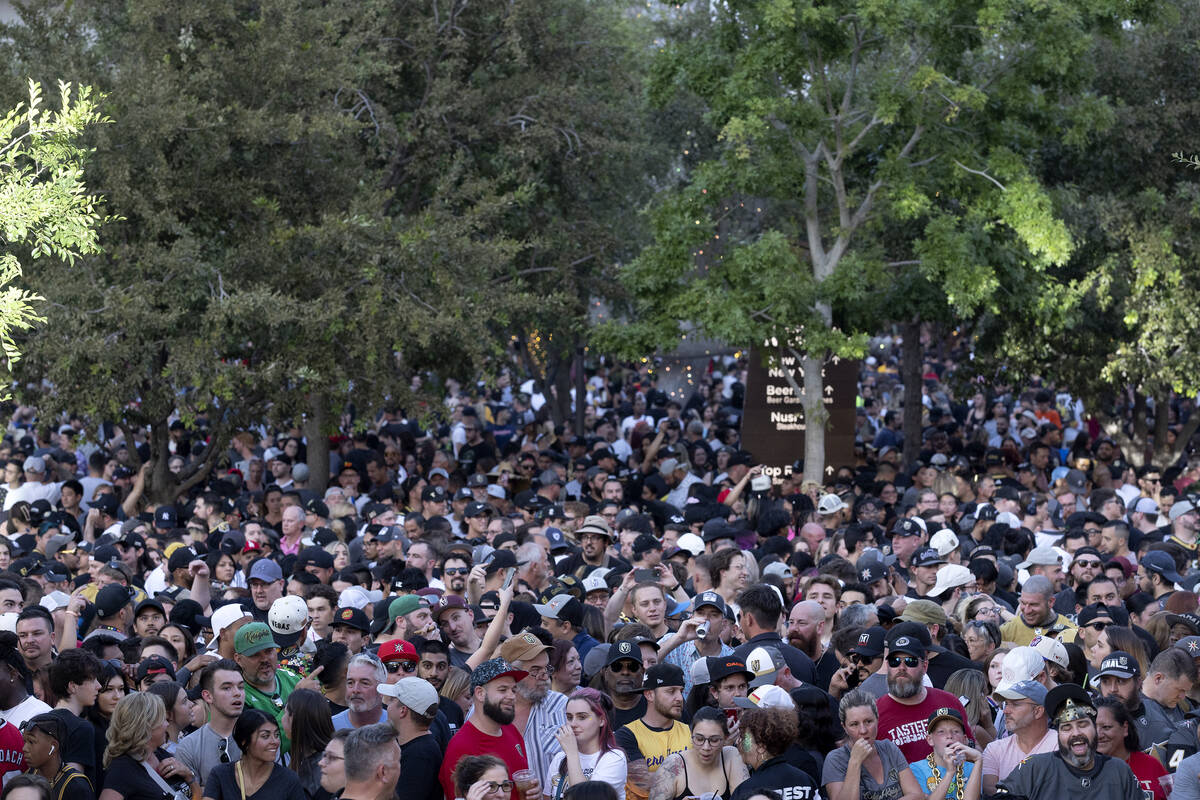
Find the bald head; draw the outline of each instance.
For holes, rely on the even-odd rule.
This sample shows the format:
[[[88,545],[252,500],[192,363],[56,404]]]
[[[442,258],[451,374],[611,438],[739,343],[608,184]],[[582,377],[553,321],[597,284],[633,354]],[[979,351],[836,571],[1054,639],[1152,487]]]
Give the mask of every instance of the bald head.
[[[1021,594],[1037,595],[1041,595],[1045,597],[1050,597],[1054,595],[1053,585],[1049,578],[1042,575],[1033,575],[1021,586]]]
[[[825,610],[819,603],[809,600],[803,600],[794,605],[789,619],[792,621],[802,621],[813,623],[825,621]]]

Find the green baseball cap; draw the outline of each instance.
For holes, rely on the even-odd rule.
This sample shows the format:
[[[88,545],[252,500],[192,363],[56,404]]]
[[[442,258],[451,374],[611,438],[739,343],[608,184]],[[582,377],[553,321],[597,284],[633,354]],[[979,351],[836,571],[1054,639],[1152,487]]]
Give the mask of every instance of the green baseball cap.
[[[405,616],[416,611],[420,608],[429,608],[429,603],[419,595],[409,594],[397,598],[391,602],[388,608],[389,623],[394,623],[397,618],[401,616]]]
[[[237,654],[245,656],[254,655],[266,649],[279,647],[273,637],[272,631],[266,623],[258,622],[252,622],[239,629],[235,637],[234,646]]]

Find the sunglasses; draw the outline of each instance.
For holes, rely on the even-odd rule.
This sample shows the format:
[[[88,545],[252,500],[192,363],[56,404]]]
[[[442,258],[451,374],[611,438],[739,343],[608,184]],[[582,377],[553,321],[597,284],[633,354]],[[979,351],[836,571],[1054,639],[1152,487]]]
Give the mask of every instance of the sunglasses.
[[[888,657],[887,662],[889,666],[894,668],[899,667],[902,663],[909,668],[916,668],[920,663],[920,659],[914,656],[909,656],[893,655]]]
[[[1100,632],[1104,631],[1108,626],[1114,624],[1109,622],[1096,621],[1096,622],[1087,623],[1082,627],[1088,627]]]
[[[632,661],[618,661],[609,666],[614,673],[626,673],[635,674],[642,671],[642,664]]]
[[[847,655],[847,660],[851,663],[856,665],[865,664],[869,664],[873,659],[869,657],[861,655],[862,654],[852,652]]]
[[[409,674],[414,673],[417,669],[416,664],[410,661],[391,661],[384,664],[387,672],[394,674],[402,671]]]
[[[454,568],[445,568],[442,572],[446,575],[466,575],[470,572],[469,568],[463,567],[458,567]]]
[[[228,750],[228,743],[227,739],[223,738],[219,740],[218,749],[220,763],[230,763],[231,759]]]
[[[1082,567],[1100,568],[1101,562],[1098,560],[1092,560],[1076,560],[1075,563]]]

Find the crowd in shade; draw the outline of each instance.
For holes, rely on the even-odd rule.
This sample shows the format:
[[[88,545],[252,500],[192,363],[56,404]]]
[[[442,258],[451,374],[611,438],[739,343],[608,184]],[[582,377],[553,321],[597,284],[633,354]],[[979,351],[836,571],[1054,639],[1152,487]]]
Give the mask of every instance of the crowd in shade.
[[[834,464],[823,483],[771,478],[739,434],[747,387],[744,361],[716,358],[684,391],[659,388],[653,363],[597,369],[587,375],[583,432],[553,423],[547,399],[533,384],[450,385],[436,422],[390,407],[330,438],[328,464],[297,428],[262,426],[240,432],[217,458],[204,418],[170,424],[169,470],[184,475],[210,460],[216,465],[169,504],[148,496],[148,432],[17,407],[0,446],[4,536],[0,536],[0,763],[4,800],[704,800],[976,800],[980,798],[1190,800],[1200,796],[1196,711],[1200,706],[1200,614],[1197,609],[1200,462],[1185,446],[1177,463],[1156,464],[1103,436],[1081,403],[1051,386],[992,386],[956,400],[945,359],[925,365],[922,387],[899,387],[892,343],[875,341],[859,387],[858,439],[853,463]],[[900,420],[904,395],[923,406],[919,446],[905,448]],[[1171,411],[1171,431],[1190,413],[1182,404]]]

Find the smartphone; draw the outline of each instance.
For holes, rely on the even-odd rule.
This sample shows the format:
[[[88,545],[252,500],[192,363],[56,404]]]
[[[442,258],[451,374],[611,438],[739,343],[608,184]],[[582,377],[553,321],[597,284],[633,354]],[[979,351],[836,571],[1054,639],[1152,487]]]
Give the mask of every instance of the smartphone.
[[[511,586],[517,570],[515,567],[506,568],[505,579],[502,586],[503,589],[507,589]]]
[[[736,722],[739,718],[741,709],[737,707],[727,708],[722,709],[726,717],[728,723]]]
[[[634,573],[636,582],[652,582],[657,580],[657,575],[653,569],[636,569]]]

